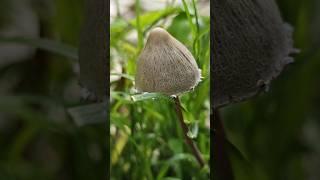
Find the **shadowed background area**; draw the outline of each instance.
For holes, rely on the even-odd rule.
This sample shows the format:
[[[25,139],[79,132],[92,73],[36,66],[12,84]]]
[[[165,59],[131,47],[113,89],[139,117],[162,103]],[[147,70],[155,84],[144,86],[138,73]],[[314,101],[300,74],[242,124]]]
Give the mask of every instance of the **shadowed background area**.
[[[0,179],[10,180],[15,179],[32,180],[37,179],[60,180],[104,179],[106,174],[106,149],[106,130],[103,123],[78,127],[67,113],[65,108],[77,106],[80,100],[81,90],[78,84],[78,66],[76,49],[79,43],[80,30],[83,20],[84,4],[82,0],[0,0]],[[251,100],[224,108],[221,112],[229,141],[237,148],[230,148],[231,159],[236,179],[243,180],[257,179],[268,180],[286,179],[293,180],[319,180],[320,152],[319,140],[320,136],[320,63],[320,2],[316,0],[278,0],[283,19],[295,27],[294,35],[295,47],[300,48],[301,52],[295,59],[295,63],[291,64],[271,85],[269,92]],[[190,29],[186,27],[186,15],[182,14],[176,17],[175,24],[181,28],[181,32],[174,28],[169,29],[179,39],[186,39]],[[173,136],[166,147],[168,154],[183,152],[182,141]],[[147,147],[154,146],[149,139],[155,137],[151,131],[148,136],[141,134],[137,137],[140,142],[146,142],[144,146],[146,154],[157,156],[157,151],[152,152]],[[176,172],[182,176],[183,171],[179,170],[182,165],[185,172],[194,172],[194,166],[185,160],[178,168],[174,166],[169,172]],[[207,146],[209,136],[201,135],[200,146],[202,152],[209,154]],[[129,1],[124,7],[127,12],[126,17],[128,19],[133,16],[134,3]],[[175,131],[173,123],[162,126],[155,126],[163,132]],[[127,166],[124,160],[114,166],[119,170],[113,172],[121,174]],[[189,156],[179,155],[169,163],[189,158]],[[149,117],[159,117],[163,115],[150,110]],[[135,167],[147,167],[148,160],[140,162]],[[115,30],[123,25],[124,21],[118,21],[114,26]],[[114,2],[114,12],[111,8],[111,18],[116,16],[116,6]],[[123,51],[132,52],[131,46],[124,46]],[[116,66],[114,73],[121,72],[121,66]],[[128,115],[129,111],[122,109],[121,113]],[[172,112],[166,111],[165,116],[171,116]],[[129,36],[129,41],[138,37]],[[166,167],[162,160],[163,170],[165,172]],[[147,6],[149,1],[147,1],[141,5]],[[142,174],[145,169],[139,169]],[[115,81],[120,80],[113,76]],[[164,109],[168,107],[158,107]]]
[[[78,84],[79,74],[78,55],[77,50],[80,39],[80,30],[84,23],[85,6],[83,0],[0,0],[0,7],[0,179],[6,180],[17,179],[26,180],[43,179],[54,180],[58,179],[65,180],[106,179],[107,171],[107,145],[106,141],[107,133],[105,123],[78,126],[67,112],[68,108],[80,105],[81,89]]]
[[[320,73],[320,2],[317,0],[277,0],[283,19],[294,27],[294,38],[295,46],[301,50],[301,53],[296,56],[294,63],[288,66],[277,79],[272,82],[269,91],[247,101],[222,108],[220,112],[225,126],[228,139],[234,145],[229,152],[235,177],[235,179],[244,180],[256,179],[269,180],[287,179],[294,180],[300,180],[307,179],[312,180],[319,179],[320,151],[319,141],[320,137],[320,79],[319,81]]]

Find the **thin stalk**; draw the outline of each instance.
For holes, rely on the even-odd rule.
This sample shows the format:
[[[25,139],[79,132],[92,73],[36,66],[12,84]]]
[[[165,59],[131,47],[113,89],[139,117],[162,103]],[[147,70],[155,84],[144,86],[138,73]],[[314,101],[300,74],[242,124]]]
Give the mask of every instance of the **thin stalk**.
[[[120,18],[121,17],[120,10],[119,0],[115,0],[116,6],[116,12],[117,18]]]
[[[228,156],[226,147],[225,147],[227,143],[226,141],[226,137],[223,125],[219,112],[217,109],[214,110],[213,119],[213,166],[214,170],[213,175],[214,175],[214,179],[221,180],[233,180],[234,178],[232,169],[230,161]]]
[[[191,149],[193,154],[197,160],[201,167],[203,167],[205,166],[205,162],[201,154],[201,153],[196,145],[191,138],[187,135],[189,130],[183,119],[183,116],[181,108],[181,104],[179,98],[180,97],[174,97],[175,107],[176,112],[179,120],[180,125],[183,131],[185,141]]]
[[[140,23],[140,9],[141,11],[140,4],[140,0],[136,0],[135,3],[136,19],[136,24],[138,39],[138,47],[139,51],[142,49],[143,45],[143,34]]]
[[[191,27],[193,39],[192,48],[193,48],[193,52],[198,63],[199,61],[199,54],[200,50],[199,37],[199,25],[198,14],[196,4],[197,3],[193,0],[192,0],[192,4],[194,9],[194,14],[196,22],[194,24],[193,22],[193,18],[190,13],[186,0],[182,0],[183,6],[185,10],[190,27]]]
[[[198,35],[199,33],[199,28],[200,30],[199,23],[198,12],[195,0],[192,1],[192,2],[195,14],[196,24],[196,29]]]
[[[187,16],[188,21],[192,31],[193,38],[197,37],[196,36],[196,28],[192,21],[192,18],[190,12],[188,8],[188,6],[185,0],[182,0],[183,5]]]
[[[196,55],[197,60],[199,60],[200,47],[199,31],[200,31],[199,21],[197,8],[195,0],[192,0],[192,3],[195,15],[196,25],[196,36],[194,37],[193,48],[195,52],[195,57]]]

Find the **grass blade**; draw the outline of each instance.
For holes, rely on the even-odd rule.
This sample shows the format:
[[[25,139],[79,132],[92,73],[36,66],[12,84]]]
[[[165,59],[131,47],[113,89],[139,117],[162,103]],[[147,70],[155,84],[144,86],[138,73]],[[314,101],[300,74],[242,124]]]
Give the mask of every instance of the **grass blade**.
[[[56,54],[61,55],[68,58],[75,60],[79,59],[78,58],[77,48],[52,40],[47,39],[20,37],[0,37],[0,41],[3,42],[12,43],[16,43],[23,44],[31,46]]]

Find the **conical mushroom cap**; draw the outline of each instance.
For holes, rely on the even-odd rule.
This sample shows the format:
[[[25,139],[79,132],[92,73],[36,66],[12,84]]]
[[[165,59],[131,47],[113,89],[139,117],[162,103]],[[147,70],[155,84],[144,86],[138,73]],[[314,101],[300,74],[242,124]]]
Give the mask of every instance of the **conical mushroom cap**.
[[[154,28],[150,33],[145,46],[139,57],[137,64],[137,71],[135,79],[135,84],[138,91],[143,92],[157,92],[169,95],[176,95],[188,91],[196,86],[200,80],[200,72],[194,58],[187,48],[172,36],[165,30],[161,28]]]
[[[211,56],[213,57],[213,100],[213,107],[216,108],[230,103],[237,102],[250,98],[268,86],[272,79],[276,78],[287,64],[291,63],[293,60],[289,55],[297,51],[293,48],[292,35],[292,30],[290,26],[284,23],[281,17],[277,6],[274,0],[215,0],[213,4],[213,26],[214,52]]]

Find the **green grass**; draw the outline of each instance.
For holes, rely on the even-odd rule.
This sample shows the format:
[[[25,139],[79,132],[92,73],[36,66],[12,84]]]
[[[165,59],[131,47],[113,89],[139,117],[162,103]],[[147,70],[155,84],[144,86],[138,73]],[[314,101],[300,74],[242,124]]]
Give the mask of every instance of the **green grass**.
[[[189,135],[193,137],[206,161],[209,161],[210,148],[210,138],[208,125],[209,119],[209,54],[210,50],[209,42],[210,22],[209,17],[203,17],[198,15],[196,9],[196,2],[190,1],[184,1],[182,6],[168,6],[164,9],[150,12],[145,12],[141,11],[139,0],[137,0],[135,6],[136,17],[128,21],[118,17],[111,25],[111,72],[115,67],[120,65],[122,70],[121,74],[117,74],[118,79],[111,82],[111,107],[110,111],[111,127],[111,175],[112,179],[121,179],[127,177],[131,179],[158,179],[173,178],[184,179],[192,177],[198,179],[206,179],[209,169],[207,168],[201,169],[189,148],[184,141],[182,132],[174,109],[174,105],[171,98],[155,94],[135,95],[133,78],[135,74],[136,64],[139,54],[143,47],[147,32],[154,27],[161,26],[165,28],[175,37],[184,44],[193,54],[202,72],[203,80],[194,90],[181,96],[182,104],[185,122],[189,125],[190,133]],[[125,39],[130,31],[137,33],[137,43],[131,43]],[[171,22],[169,25],[164,25],[165,20]]]

